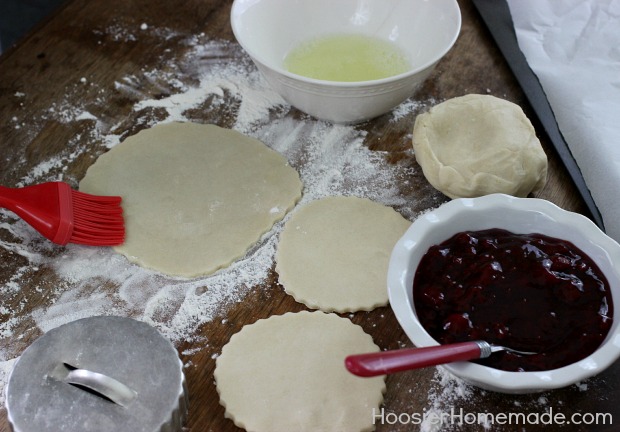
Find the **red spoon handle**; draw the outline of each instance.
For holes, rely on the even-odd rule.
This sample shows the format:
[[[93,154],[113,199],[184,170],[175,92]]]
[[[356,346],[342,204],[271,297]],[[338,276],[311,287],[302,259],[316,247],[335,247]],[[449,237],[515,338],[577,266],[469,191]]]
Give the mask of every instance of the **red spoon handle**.
[[[431,366],[458,361],[477,359],[481,357],[481,349],[477,342],[464,342],[453,344],[419,348],[412,348],[390,351],[351,355],[345,359],[345,366],[353,374],[364,377],[369,377]]]

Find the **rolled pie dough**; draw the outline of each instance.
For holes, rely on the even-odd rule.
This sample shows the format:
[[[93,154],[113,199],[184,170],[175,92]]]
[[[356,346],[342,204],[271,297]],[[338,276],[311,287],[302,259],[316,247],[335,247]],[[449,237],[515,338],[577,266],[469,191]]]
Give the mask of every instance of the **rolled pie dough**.
[[[271,317],[246,326],[231,338],[216,361],[214,376],[221,403],[226,408],[226,417],[232,419],[236,425],[252,432],[313,432],[317,431],[352,432],[373,430],[373,408],[376,412],[382,402],[385,389],[385,377],[361,378],[353,375],[346,370],[343,359],[350,354],[379,351],[370,336],[359,326],[334,314],[304,311]]]
[[[427,180],[439,191],[452,198],[475,197],[493,193],[503,193],[520,197],[524,197],[543,188],[547,178],[547,158],[530,121],[518,105],[490,95],[472,94],[448,100],[431,108],[429,112],[419,115],[416,119],[413,132],[413,146],[416,159],[420,165]]]
[[[334,196],[310,202],[293,213],[282,230],[276,252],[276,270],[279,276],[279,282],[295,299],[311,308],[339,312],[369,310],[388,303],[386,283],[389,258],[395,244],[411,224],[393,209],[367,199],[355,197]]]
[[[211,125],[184,123],[171,123],[154,126],[130,137],[101,156],[89,169],[79,186],[82,191],[100,195],[121,195],[127,234],[125,243],[115,248],[133,262],[171,275],[193,277],[212,273],[243,256],[254,243],[292,208],[301,196],[302,185],[297,172],[289,166],[285,158],[259,141],[234,131]]]

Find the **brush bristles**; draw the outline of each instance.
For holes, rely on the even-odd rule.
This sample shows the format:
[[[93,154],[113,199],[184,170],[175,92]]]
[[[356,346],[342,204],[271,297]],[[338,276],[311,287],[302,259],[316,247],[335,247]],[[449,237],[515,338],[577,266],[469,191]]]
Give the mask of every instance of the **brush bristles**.
[[[97,196],[73,190],[72,195],[74,228],[70,240],[73,243],[101,246],[113,246],[123,244],[125,237],[125,229],[120,197],[112,196]]]

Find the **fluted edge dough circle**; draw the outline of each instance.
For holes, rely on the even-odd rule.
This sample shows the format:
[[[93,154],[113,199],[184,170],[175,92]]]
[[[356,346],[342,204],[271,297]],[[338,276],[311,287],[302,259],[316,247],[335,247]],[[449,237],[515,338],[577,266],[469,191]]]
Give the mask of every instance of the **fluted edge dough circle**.
[[[519,106],[511,102],[489,95],[472,94],[451,99],[437,105],[416,118],[413,131],[413,146],[416,159],[429,183],[450,198],[462,198],[482,196],[493,193],[502,193],[525,198],[529,193],[541,190],[545,186],[547,175],[547,158],[531,123]]]
[[[360,378],[348,372],[344,364],[345,357],[350,354],[379,351],[379,349],[361,327],[344,318],[331,314],[304,311],[269,317],[245,326],[231,338],[217,358],[214,375],[220,402],[226,409],[226,417],[232,419],[237,426],[256,432],[312,432],[316,431],[351,432],[374,430],[372,413],[378,411],[386,388],[384,377]]]
[[[213,125],[174,122],[159,125],[143,130],[127,139],[99,157],[89,169],[80,184],[80,190],[99,195],[121,195],[127,235],[125,243],[115,249],[137,264],[171,275],[193,277],[210,274],[227,266],[242,256],[295,205],[301,195],[302,185],[297,172],[289,165],[284,157],[261,142],[238,132]]]
[[[392,208],[367,199],[350,196],[333,196],[313,201],[301,206],[292,214],[281,232],[276,253],[276,271],[286,292],[308,307],[325,311],[347,312],[372,309],[388,304],[386,281],[390,255],[396,243],[409,227],[411,223]]]

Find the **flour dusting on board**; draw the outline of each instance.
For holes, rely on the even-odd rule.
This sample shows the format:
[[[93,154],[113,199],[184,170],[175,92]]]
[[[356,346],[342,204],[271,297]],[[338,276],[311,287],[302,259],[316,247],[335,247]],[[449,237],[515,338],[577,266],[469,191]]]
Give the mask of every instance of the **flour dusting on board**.
[[[420,432],[437,432],[441,430],[453,429],[459,425],[450,425],[449,422],[439,421],[437,419],[445,419],[459,403],[472,397],[472,387],[461,379],[451,375],[444,367],[438,366],[435,371],[434,380],[437,386],[432,388],[428,396],[430,406],[426,412],[426,417],[420,426]]]
[[[292,109],[270,88],[238,45],[229,42],[209,40],[204,34],[184,40],[187,51],[181,59],[174,59],[166,70],[143,70],[142,75],[120,76],[111,88],[103,88],[86,75],[68,85],[63,96],[35,117],[21,118],[19,112],[10,121],[26,142],[32,139],[50,122],[75,126],[81,132],[64,142],[56,154],[20,176],[19,186],[59,179],[76,185],[79,179],[69,178],[67,167],[92,154],[100,154],[115,146],[139,127],[174,121],[199,121],[206,111],[218,124],[255,137],[285,156],[299,173],[304,184],[302,203],[329,195],[357,195],[396,207],[410,220],[416,216],[407,204],[415,201],[415,197],[402,194],[397,183],[410,174],[410,168],[387,162],[384,152],[369,150],[366,144],[367,132],[356,126],[332,125],[301,114],[290,115]],[[0,211],[0,251],[16,270],[0,287],[0,387],[4,386],[6,374],[24,346],[13,336],[15,331],[40,333],[76,319],[101,314],[128,316],[150,323],[175,343],[195,341],[195,331],[200,325],[223,317],[229,305],[242,300],[251,289],[258,289],[271,276],[278,235],[286,219],[276,224],[244,258],[211,276],[193,279],[173,278],[134,265],[110,249],[70,245],[63,249],[42,239],[11,212]],[[166,39],[166,34],[148,25],[130,29],[111,27],[105,30],[113,33],[111,41],[135,40],[145,31]],[[115,117],[106,108],[119,96],[134,101],[133,115]],[[28,310],[29,299],[19,288],[31,284],[38,303],[46,305],[17,320],[13,315]],[[409,101],[394,111],[393,122],[422,108],[422,104]],[[15,165],[27,166],[25,150],[16,149]],[[25,107],[29,101],[28,92],[13,95]],[[32,278],[43,270],[50,277]],[[90,98],[81,97],[87,91]]]

